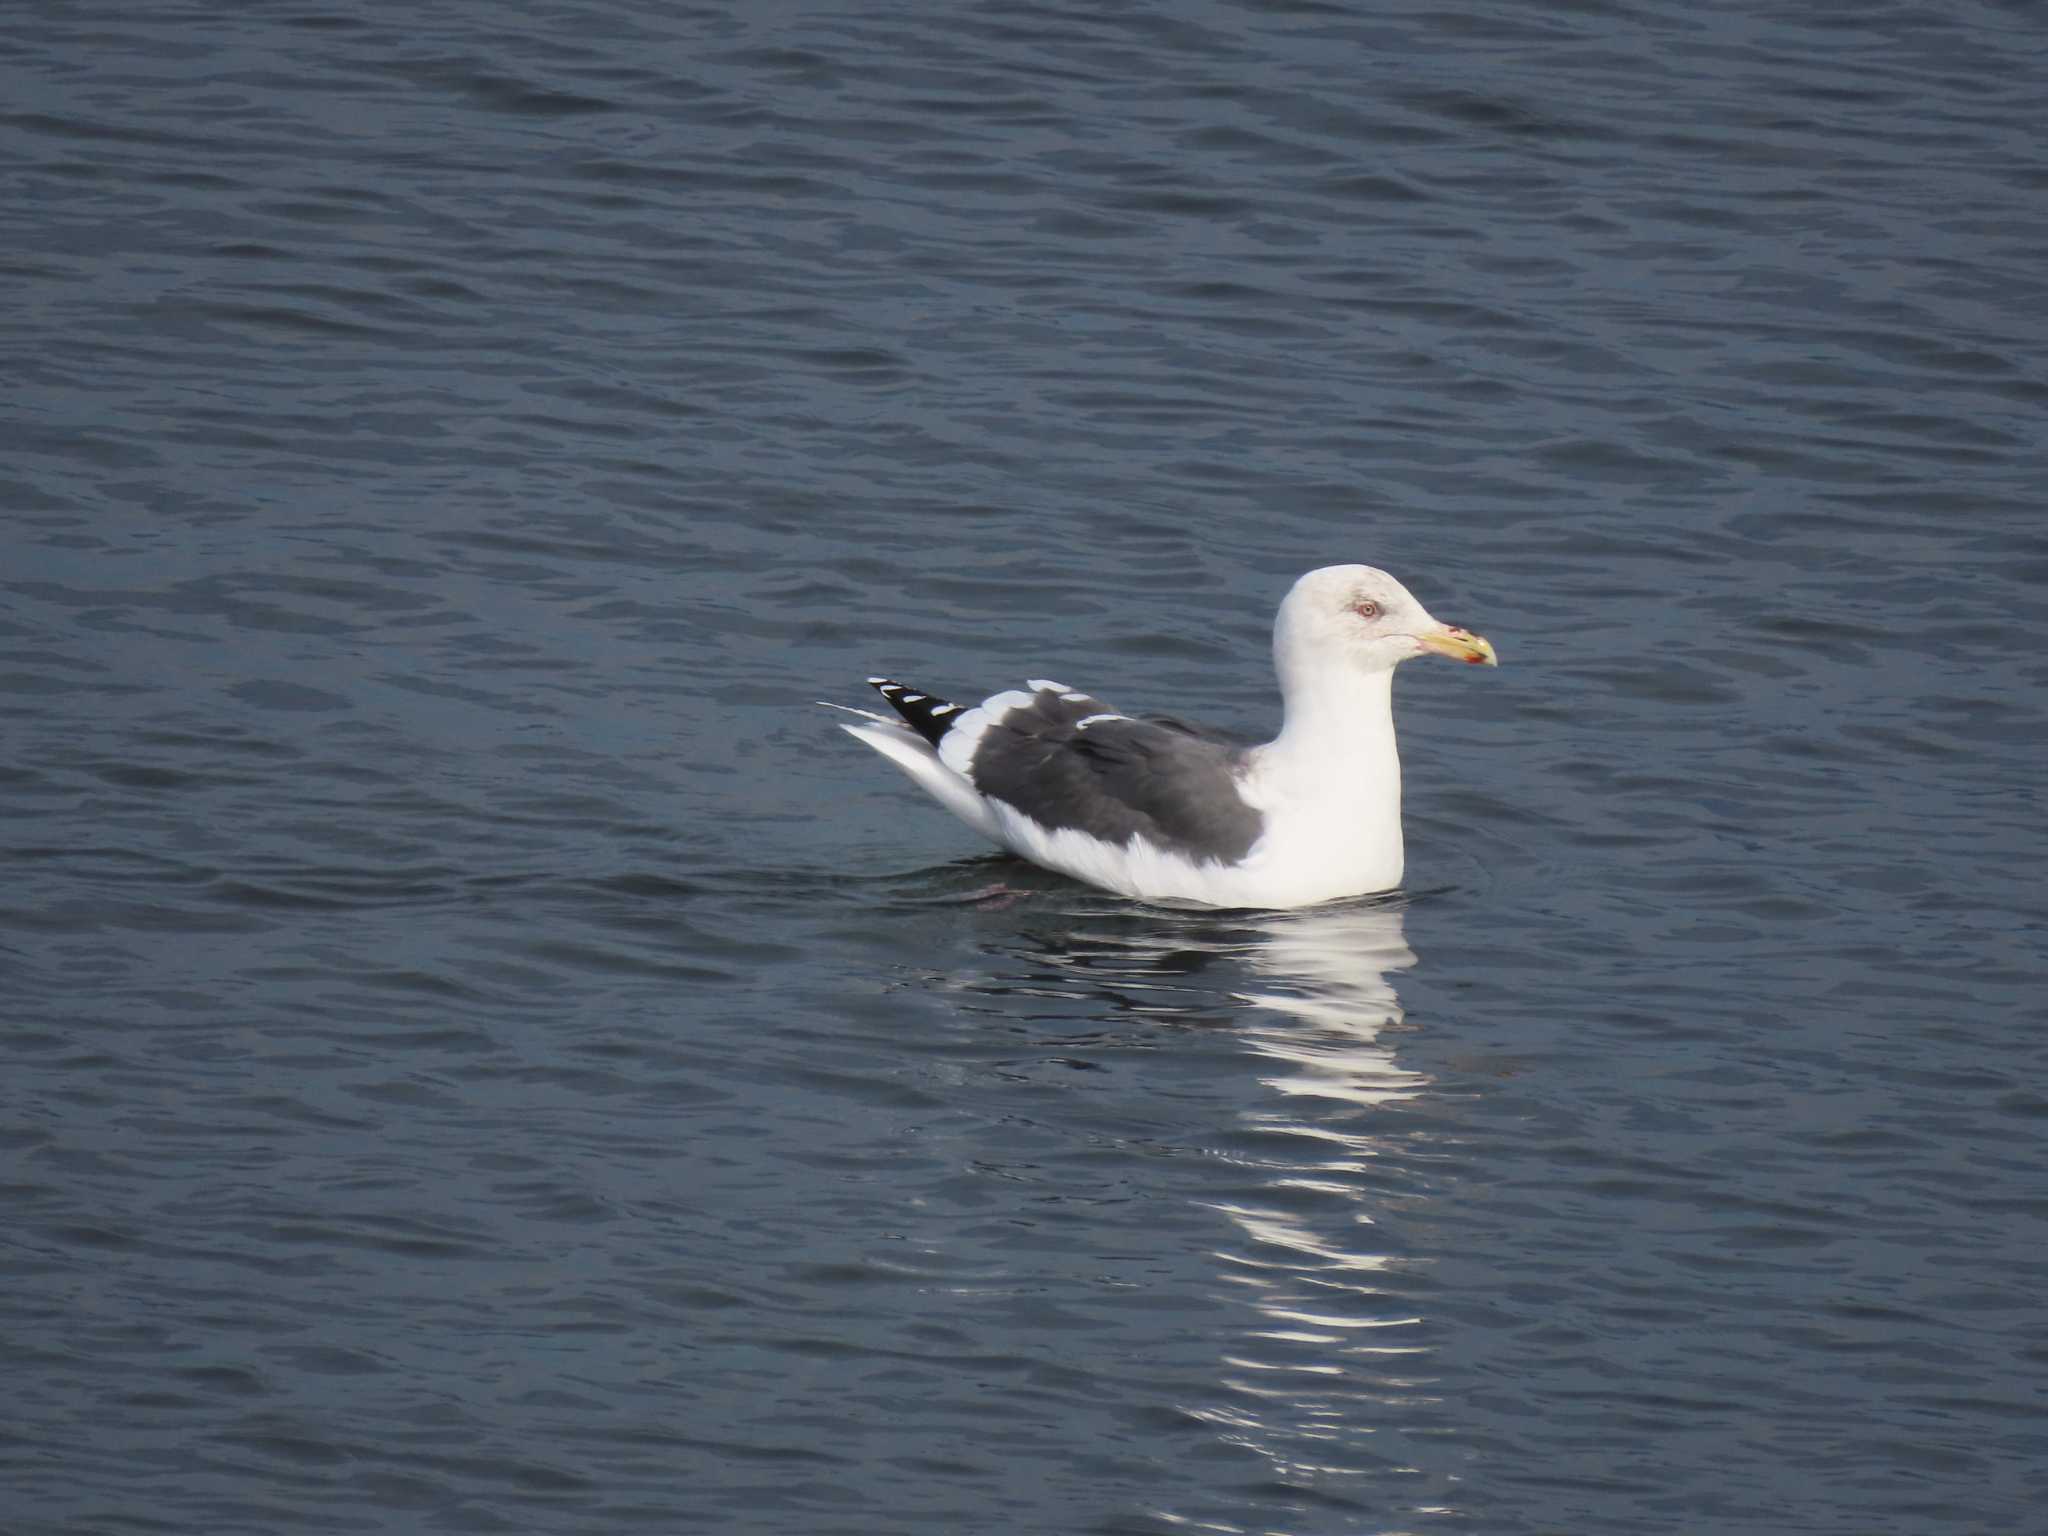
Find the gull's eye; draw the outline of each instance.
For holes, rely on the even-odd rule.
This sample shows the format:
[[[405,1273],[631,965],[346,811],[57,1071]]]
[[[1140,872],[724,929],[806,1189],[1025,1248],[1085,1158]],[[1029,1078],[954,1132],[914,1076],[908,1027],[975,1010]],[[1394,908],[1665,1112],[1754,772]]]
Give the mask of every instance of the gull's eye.
[[[1368,620],[1377,619],[1383,613],[1382,605],[1373,599],[1362,599],[1353,605],[1353,612],[1362,618]]]

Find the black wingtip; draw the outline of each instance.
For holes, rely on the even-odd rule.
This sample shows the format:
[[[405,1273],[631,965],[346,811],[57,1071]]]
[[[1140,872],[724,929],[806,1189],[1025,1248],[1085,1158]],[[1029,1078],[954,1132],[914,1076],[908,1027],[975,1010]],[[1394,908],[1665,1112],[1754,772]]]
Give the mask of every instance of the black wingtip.
[[[938,746],[963,711],[960,706],[937,696],[921,693],[893,679],[885,677],[870,677],[866,681],[880,693],[906,722],[934,747]]]

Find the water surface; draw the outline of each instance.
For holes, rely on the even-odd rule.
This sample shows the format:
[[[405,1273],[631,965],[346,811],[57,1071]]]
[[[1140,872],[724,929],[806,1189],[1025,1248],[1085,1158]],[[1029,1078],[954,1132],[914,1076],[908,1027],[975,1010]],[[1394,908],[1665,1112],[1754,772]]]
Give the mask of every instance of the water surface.
[[[1968,1533],[2030,1529],[2047,1488],[2040,744],[2044,741],[2048,39],[2028,6],[1337,5],[566,7],[233,7],[18,6],[0,26],[0,363],[4,363],[0,1019],[0,1470],[12,1532],[1035,1532]],[[956,697],[1050,673],[1134,708],[1269,731],[1271,606],[1299,571],[1338,559],[1379,563],[1500,647],[1499,673],[1417,664],[1401,678],[1411,889],[1298,914],[1170,912],[1116,900],[996,858],[810,706],[884,669]]]

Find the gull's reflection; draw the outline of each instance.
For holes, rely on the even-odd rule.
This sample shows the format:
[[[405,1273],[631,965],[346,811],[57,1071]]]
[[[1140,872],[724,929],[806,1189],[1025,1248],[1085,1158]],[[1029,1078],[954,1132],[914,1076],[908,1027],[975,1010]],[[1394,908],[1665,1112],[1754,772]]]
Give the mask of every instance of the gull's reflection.
[[[1428,1283],[1396,1234],[1425,1202],[1425,1177],[1398,1106],[1426,1095],[1431,1079],[1398,1060],[1404,1015],[1393,979],[1416,964],[1399,900],[1265,914],[1182,913],[1115,905],[1066,910],[1055,934],[1036,911],[1029,974],[1004,976],[1003,992],[1038,999],[1038,1021],[1082,1026],[1064,1040],[1128,1044],[1166,1028],[1201,1028],[1201,1036],[1171,1046],[1174,1064],[1161,1067],[1154,1095],[1200,1093],[1207,1124],[1197,1133],[1207,1175],[1175,1192],[1231,1224],[1205,1254],[1211,1285],[1251,1309],[1245,1324],[1201,1341],[1217,1351],[1211,1390],[1181,1408],[1211,1425],[1224,1440],[1263,1459],[1278,1484],[1340,1496],[1389,1476],[1441,1506],[1450,1489],[1424,1470],[1446,1425],[1429,1385],[1423,1306]],[[1254,1053],[1254,1077],[1215,1071],[1213,1052],[1227,1045]],[[1135,1102],[1146,1113],[1161,1112],[1157,1098]]]
[[[1267,915],[1245,959],[1261,990],[1243,995],[1243,1001],[1273,1017],[1248,1016],[1243,1035],[1262,1054],[1284,1065],[1282,1071],[1264,1081],[1282,1095],[1334,1098],[1369,1107],[1412,1096],[1427,1085],[1423,1075],[1400,1067],[1384,1034],[1403,1019],[1397,992],[1388,977],[1417,963],[1405,940],[1402,907],[1386,903]]]
[[[1415,965],[1400,901],[1358,901],[1285,913],[1104,913],[1070,931],[1062,961],[1096,980],[1098,1009],[1107,983],[1122,1010],[1221,1024],[1260,1061],[1256,1091],[1237,1094],[1227,1123],[1216,1127],[1207,1154],[1230,1170],[1193,1198],[1231,1222],[1228,1239],[1209,1249],[1214,1279],[1251,1309],[1249,1324],[1224,1335],[1211,1394],[1182,1406],[1229,1443],[1265,1460],[1277,1484],[1339,1496],[1393,1476],[1414,1494],[1436,1482],[1423,1468],[1446,1426],[1430,1386],[1419,1274],[1385,1219],[1416,1208],[1421,1192],[1407,1143],[1389,1125],[1389,1106],[1424,1096],[1431,1079],[1396,1059],[1403,1016],[1394,978]],[[1442,1508],[1450,1488],[1439,1485],[1422,1500]]]
[[[1390,1401],[1412,1392],[1414,1309],[1386,1284],[1392,1255],[1377,1220],[1387,1184],[1378,1110],[1426,1091],[1429,1079],[1397,1061],[1392,1034],[1404,1015],[1391,977],[1415,965],[1399,904],[1358,904],[1261,916],[1242,956],[1247,979],[1237,1033],[1270,1067],[1259,1075],[1271,1096],[1241,1103],[1235,1160],[1259,1178],[1254,1192],[1208,1202],[1235,1225],[1239,1238],[1213,1252],[1220,1278],[1243,1295],[1261,1319],[1223,1353],[1219,1401],[1189,1407],[1233,1442],[1268,1459],[1283,1479],[1342,1481],[1365,1474],[1380,1456],[1353,1457]]]
[[[1245,992],[1241,1037],[1276,1067],[1261,1078],[1279,1099],[1247,1104],[1238,1112],[1258,1151],[1245,1159],[1264,1176],[1256,1195],[1210,1202],[1238,1228],[1239,1240],[1214,1252],[1222,1279],[1242,1292],[1260,1318],[1222,1356],[1221,1401],[1192,1408],[1232,1442],[1267,1459],[1281,1480],[1328,1490],[1387,1473],[1388,1441],[1435,1418],[1435,1403],[1418,1371],[1424,1354],[1414,1286],[1380,1220],[1390,1207],[1409,1205],[1403,1170],[1389,1166],[1385,1106],[1423,1094],[1430,1080],[1396,1060],[1392,1034],[1404,1017],[1391,977],[1415,965],[1400,905],[1380,903],[1266,916],[1244,959],[1258,990]]]

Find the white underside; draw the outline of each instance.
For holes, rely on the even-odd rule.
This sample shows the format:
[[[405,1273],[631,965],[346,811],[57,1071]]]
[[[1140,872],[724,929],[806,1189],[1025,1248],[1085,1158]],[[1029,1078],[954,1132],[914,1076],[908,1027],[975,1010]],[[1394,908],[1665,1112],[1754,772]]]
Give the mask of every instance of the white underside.
[[[920,735],[906,727],[877,719],[872,723],[844,724],[840,727],[892,761],[944,807],[986,837],[998,843],[1004,843],[1004,833],[991,811],[993,803],[980,795],[966,779],[941,762],[936,751]]]
[[[985,837],[1023,858],[1082,881],[1139,899],[1188,901],[1223,907],[1288,908],[1395,888],[1403,874],[1397,761],[1388,754],[1351,762],[1349,773],[1300,774],[1286,755],[1265,748],[1239,792],[1265,816],[1265,832],[1242,861],[1230,864],[1194,860],[1136,838],[1120,846],[1072,829],[1049,829],[1005,803],[983,796],[914,731],[881,720],[841,727],[888,758],[942,805]]]

